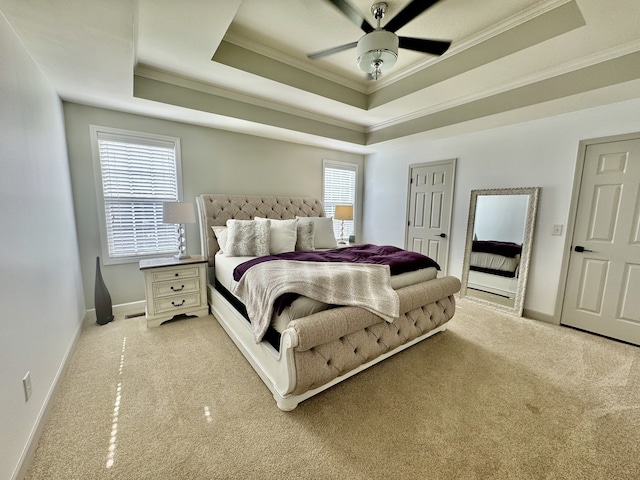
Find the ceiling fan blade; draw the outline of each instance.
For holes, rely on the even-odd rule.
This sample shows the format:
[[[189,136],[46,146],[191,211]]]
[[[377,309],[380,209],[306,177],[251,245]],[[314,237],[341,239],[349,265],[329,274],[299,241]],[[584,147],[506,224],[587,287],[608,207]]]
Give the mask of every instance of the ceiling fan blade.
[[[354,23],[366,33],[371,33],[374,29],[360,14],[358,11],[345,0],[327,0],[334,5],[346,16]]]
[[[333,54],[337,53],[353,48],[357,47],[358,42],[351,42],[351,43],[335,47],[306,55],[310,59],[316,59],[324,57]]]
[[[445,53],[451,45],[452,41],[434,40],[399,36],[399,47],[405,49],[412,50],[435,55],[441,55]]]
[[[413,0],[384,26],[384,29],[395,33],[399,29],[405,25],[440,0]]]

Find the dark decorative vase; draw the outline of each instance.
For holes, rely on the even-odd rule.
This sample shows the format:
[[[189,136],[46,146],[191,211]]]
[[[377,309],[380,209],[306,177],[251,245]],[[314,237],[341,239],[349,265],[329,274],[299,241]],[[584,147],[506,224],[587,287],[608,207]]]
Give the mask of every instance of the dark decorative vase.
[[[96,315],[96,323],[99,325],[104,325],[110,322],[114,319],[112,312],[112,304],[110,295],[102,277],[100,267],[100,258],[96,257],[96,274],[94,299]]]

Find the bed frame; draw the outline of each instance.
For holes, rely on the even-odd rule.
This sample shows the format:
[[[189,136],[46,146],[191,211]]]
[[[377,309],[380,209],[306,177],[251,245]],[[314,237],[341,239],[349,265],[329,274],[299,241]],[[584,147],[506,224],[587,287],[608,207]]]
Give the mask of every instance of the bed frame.
[[[290,219],[299,216],[325,216],[321,201],[308,197],[289,197],[204,194],[197,197],[202,253],[209,263],[207,294],[212,313],[270,390],[279,408],[286,411],[293,410],[300,402],[413,345],[436,333],[446,329],[446,323],[455,313],[455,294],[460,288],[460,281],[454,277],[443,277],[396,290],[400,300],[400,316],[391,323],[359,307],[337,307],[292,321],[281,334],[279,350],[265,341],[256,343],[249,323],[214,286],[215,254],[219,248],[211,227],[225,225],[228,219],[251,219],[257,216],[276,219]]]
[[[470,269],[468,273],[468,280],[467,287],[473,289],[482,291],[513,299],[516,293],[518,278],[516,277],[505,277],[484,272],[476,271]]]

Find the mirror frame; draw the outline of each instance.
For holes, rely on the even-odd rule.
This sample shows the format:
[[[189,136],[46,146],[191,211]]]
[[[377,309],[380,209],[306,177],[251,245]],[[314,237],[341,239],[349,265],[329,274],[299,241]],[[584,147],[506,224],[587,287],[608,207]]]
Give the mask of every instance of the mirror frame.
[[[479,189],[471,191],[467,232],[464,254],[463,267],[461,283],[460,297],[486,306],[494,309],[521,316],[524,305],[524,299],[530,261],[532,244],[540,187],[524,187],[520,188]],[[529,195],[526,217],[519,273],[513,307],[503,305],[479,298],[469,296],[467,292],[467,286],[469,274],[469,267],[475,222],[477,199],[479,195]]]

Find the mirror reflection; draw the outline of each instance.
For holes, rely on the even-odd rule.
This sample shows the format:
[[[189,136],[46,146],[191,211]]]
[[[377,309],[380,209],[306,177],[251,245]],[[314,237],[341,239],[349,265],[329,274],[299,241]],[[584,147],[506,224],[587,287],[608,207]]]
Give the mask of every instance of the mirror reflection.
[[[473,190],[471,196],[469,219],[465,252],[461,295],[487,305],[519,315],[522,313],[526,280],[537,201],[538,188],[515,189]]]

